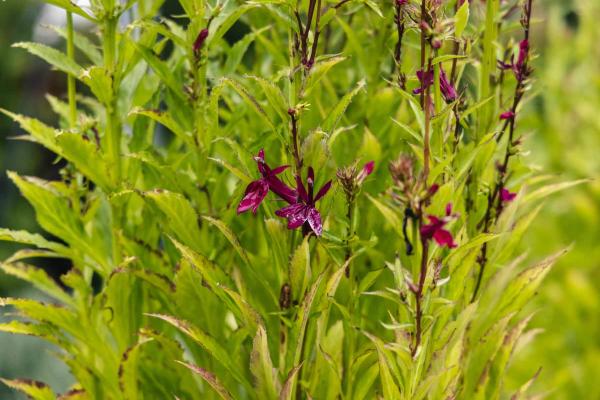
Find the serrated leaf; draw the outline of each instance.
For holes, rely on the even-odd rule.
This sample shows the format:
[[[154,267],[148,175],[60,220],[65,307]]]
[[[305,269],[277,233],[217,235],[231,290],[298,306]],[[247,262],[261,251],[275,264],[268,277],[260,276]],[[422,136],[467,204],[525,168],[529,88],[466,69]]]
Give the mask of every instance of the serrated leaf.
[[[38,381],[21,379],[10,380],[6,379],[0,379],[3,383],[11,388],[19,391],[24,393],[32,399],[35,400],[55,400],[56,396],[48,385]]]
[[[27,42],[19,42],[12,45],[14,47],[22,48],[39,57],[61,71],[69,74],[78,78],[83,68],[65,54],[51,47],[39,43]]]
[[[256,380],[258,394],[261,398],[266,400],[271,399],[277,399],[277,395],[279,384],[277,378],[277,371],[274,367],[271,358],[268,345],[267,336],[267,332],[263,326],[259,324],[254,340],[250,360],[250,369]]]
[[[206,382],[210,385],[215,392],[224,400],[233,400],[233,398],[226,388],[223,385],[216,376],[216,375],[210,372],[205,369],[193,364],[187,363],[180,361],[176,361],[180,364],[186,367],[202,378]]]
[[[342,98],[327,117],[322,125],[322,129],[326,132],[330,134],[334,131],[337,125],[354,97],[366,86],[366,80],[362,80],[357,83],[355,88],[351,91],[345,94]]]
[[[208,352],[213,357],[230,373],[233,378],[244,386],[248,390],[252,391],[252,386],[244,376],[239,367],[233,360],[227,350],[219,344],[219,342],[198,328],[185,321],[176,318],[168,315],[160,314],[146,314],[149,316],[160,319],[169,323],[191,338]]]

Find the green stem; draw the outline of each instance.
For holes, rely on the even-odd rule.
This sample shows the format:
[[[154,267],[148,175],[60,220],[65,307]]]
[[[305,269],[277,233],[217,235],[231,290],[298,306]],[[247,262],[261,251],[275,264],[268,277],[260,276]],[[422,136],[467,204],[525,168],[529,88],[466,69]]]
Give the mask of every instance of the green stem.
[[[112,81],[112,89],[111,98],[108,104],[106,104],[106,123],[105,140],[109,163],[113,167],[114,173],[114,181],[116,187],[119,183],[121,178],[120,147],[121,135],[117,111],[116,98],[117,86],[115,76],[116,37],[117,33],[117,19],[113,17],[109,17],[104,22],[103,39],[104,65]]]
[[[67,82],[68,93],[69,115],[69,125],[72,130],[75,126],[77,121],[76,96],[76,84],[75,77],[68,73]],[[66,18],[67,20],[67,55],[69,59],[74,60],[74,35],[73,18],[71,12],[67,12]]]

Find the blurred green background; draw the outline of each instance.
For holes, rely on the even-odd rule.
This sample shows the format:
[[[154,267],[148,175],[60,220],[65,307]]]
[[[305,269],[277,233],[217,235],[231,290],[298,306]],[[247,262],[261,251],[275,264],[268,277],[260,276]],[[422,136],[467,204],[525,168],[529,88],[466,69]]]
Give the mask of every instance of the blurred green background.
[[[574,249],[561,259],[542,286],[531,310],[536,314],[530,325],[532,340],[513,362],[507,385],[523,380],[525,372],[543,367],[532,391],[551,399],[600,399],[600,226],[600,111],[600,0],[536,0],[535,24],[533,44],[539,57],[535,60],[536,98],[528,104],[520,127],[526,135],[531,161],[541,170],[564,179],[593,178],[590,182],[549,198],[522,246],[530,257],[539,258],[571,244]],[[10,48],[10,44],[22,40],[42,41],[55,46],[64,46],[43,24],[63,24],[63,14],[32,1],[10,0],[0,3],[0,107],[35,116],[48,123],[55,123],[44,96],[46,92],[61,97],[66,92],[63,75],[48,70],[46,65],[22,51]],[[0,118],[0,226],[15,229],[37,230],[32,210],[6,178],[5,170],[13,170],[50,179],[58,177],[60,162],[39,146],[23,141],[10,139],[20,134],[7,118]],[[53,349],[36,339],[0,333],[0,377],[12,378],[25,377],[44,381],[63,392],[72,381],[66,368],[52,357]],[[41,297],[37,292],[6,276],[0,274],[0,297],[13,296]],[[60,275],[69,266],[51,262],[42,266],[55,275]],[[16,249],[3,241],[0,245],[0,257],[5,258]],[[0,386],[0,399],[18,399],[17,395]]]

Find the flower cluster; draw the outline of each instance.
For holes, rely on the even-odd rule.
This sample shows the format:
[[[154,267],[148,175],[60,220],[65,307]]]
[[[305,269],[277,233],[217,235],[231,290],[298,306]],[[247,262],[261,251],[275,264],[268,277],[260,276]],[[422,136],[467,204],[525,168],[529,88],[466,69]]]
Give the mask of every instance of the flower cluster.
[[[422,225],[420,229],[420,233],[423,240],[434,240],[439,246],[446,246],[449,248],[454,248],[458,245],[454,241],[452,234],[448,230],[444,229],[444,226],[453,219],[457,218],[457,214],[452,214],[452,203],[446,204],[445,216],[439,217],[432,215],[428,215],[427,217],[430,223]]]
[[[440,88],[442,95],[447,103],[451,103],[456,100],[458,96],[455,88],[450,82],[447,77],[444,70],[440,66]],[[419,87],[413,90],[413,94],[420,94],[427,90],[434,82],[434,73],[431,69],[425,72],[422,70],[417,71],[416,75],[420,83]]]
[[[526,39],[524,39],[519,42],[519,50],[517,60],[515,63],[514,59],[514,55],[510,57],[510,62],[507,63],[502,61],[498,61],[498,67],[503,70],[512,70],[514,74],[517,81],[521,82],[525,80],[530,73],[529,69],[527,65],[527,61],[529,54],[529,41]]]
[[[322,233],[322,221],[320,213],[315,206],[316,202],[326,195],[331,188],[332,180],[325,183],[315,195],[314,190],[315,177],[313,168],[309,166],[305,186],[300,176],[296,175],[296,189],[291,188],[276,176],[286,170],[290,166],[284,165],[271,169],[265,161],[264,150],[261,149],[255,159],[262,178],[252,182],[247,186],[244,196],[237,209],[238,214],[251,209],[254,214],[270,190],[275,194],[288,203],[288,205],[276,211],[276,215],[288,219],[288,229],[295,229],[304,225],[306,230],[310,229],[319,237]]]

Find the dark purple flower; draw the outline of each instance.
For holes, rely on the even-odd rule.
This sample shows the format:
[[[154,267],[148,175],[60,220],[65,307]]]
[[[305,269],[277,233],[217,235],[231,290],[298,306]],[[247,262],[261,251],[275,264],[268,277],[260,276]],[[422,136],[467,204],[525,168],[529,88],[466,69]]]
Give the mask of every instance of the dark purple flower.
[[[428,216],[430,223],[421,226],[420,231],[421,237],[425,240],[435,240],[436,243],[441,246],[446,246],[449,248],[454,248],[458,245],[454,241],[451,233],[447,230],[443,229],[444,227],[451,219],[457,216],[452,214],[452,204],[448,203],[445,210],[446,216],[441,218],[431,215]]]
[[[500,116],[501,121],[502,120],[506,120],[514,118],[515,114],[512,110],[508,110],[510,111],[503,112]]]
[[[508,202],[512,201],[516,198],[517,194],[517,193],[510,192],[508,189],[504,188],[502,188],[500,192],[500,198],[502,202]]]
[[[327,193],[331,187],[332,181],[330,180],[322,186],[315,196],[314,193],[314,171],[312,167],[309,167],[307,177],[307,186],[305,187],[299,175],[296,176],[298,198],[296,202],[276,211],[276,215],[288,219],[288,229],[295,229],[307,223],[311,230],[319,237],[322,232],[322,224],[320,212],[315,208],[315,203]]]
[[[209,33],[208,29],[204,28],[199,33],[193,44],[193,50],[197,55],[201,49]]]
[[[440,66],[440,89],[444,98],[447,103],[450,103],[457,99],[457,94],[456,90],[453,86],[448,80],[444,70]],[[434,74],[432,70],[430,70],[424,73],[421,69],[416,73],[421,85],[421,86],[413,90],[413,94],[420,94],[424,91],[430,86],[434,83]]]
[[[447,103],[452,103],[457,97],[457,93],[453,85],[449,82],[443,69],[440,66],[440,87],[442,94],[444,98]]]
[[[433,71],[430,70],[425,72],[422,70],[418,70],[416,73],[418,79],[421,84],[422,85],[413,90],[413,94],[420,94],[426,90],[429,86],[433,84],[434,78],[434,76]]]
[[[296,203],[297,194],[295,190],[289,187],[276,176],[287,169],[289,165],[285,165],[272,169],[267,165],[264,159],[264,151],[262,148],[255,159],[258,169],[262,176],[261,179],[251,182],[247,187],[244,196],[237,209],[238,214],[246,211],[252,209],[253,213],[256,213],[257,209],[266,196],[269,190],[270,190],[289,203]]]
[[[505,62],[498,60],[498,66],[501,70],[505,70],[512,69],[515,76],[518,81],[521,81],[525,79],[528,73],[526,63],[529,53],[529,43],[527,39],[523,39],[523,40],[519,42],[519,51],[516,63],[514,60],[514,55],[510,57],[510,62]]]

